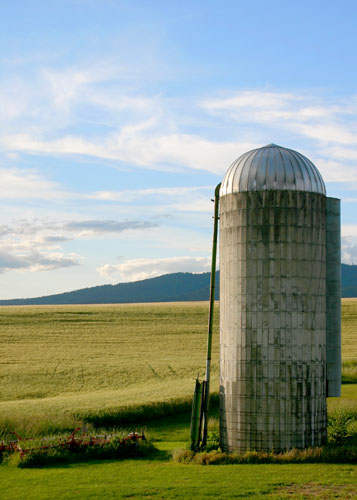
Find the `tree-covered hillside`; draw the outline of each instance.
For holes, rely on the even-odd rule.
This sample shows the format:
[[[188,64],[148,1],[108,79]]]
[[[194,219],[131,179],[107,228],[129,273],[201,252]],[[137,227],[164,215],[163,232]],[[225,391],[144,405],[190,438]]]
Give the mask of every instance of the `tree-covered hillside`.
[[[0,301],[0,305],[28,305],[51,304],[55,305],[62,304],[90,304],[115,303],[165,302],[209,300],[209,291],[210,273],[195,274],[189,273],[174,273],[136,282],[126,283],[121,283],[114,285],[106,285],[87,288],[59,294],[41,297],[26,299],[4,300]]]

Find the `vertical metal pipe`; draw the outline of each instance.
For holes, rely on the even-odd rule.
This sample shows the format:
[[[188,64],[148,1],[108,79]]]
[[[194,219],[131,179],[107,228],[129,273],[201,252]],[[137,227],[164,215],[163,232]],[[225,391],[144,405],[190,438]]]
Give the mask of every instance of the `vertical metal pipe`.
[[[211,355],[212,347],[212,335],[213,327],[214,309],[215,289],[216,267],[217,244],[218,232],[219,208],[219,193],[221,184],[218,184],[215,189],[214,210],[214,225],[213,236],[212,251],[211,274],[210,288],[209,311],[208,333],[207,352],[205,386],[205,395],[203,409],[203,429],[202,446],[205,446],[207,441],[208,421],[209,402],[210,380]]]
[[[202,384],[197,377],[196,381],[193,399],[192,408],[191,422],[190,435],[190,446],[191,450],[195,451],[198,449],[200,437],[200,420],[202,393],[203,384]]]
[[[198,439],[198,443],[197,450],[200,446],[202,436],[203,422],[203,412],[205,403],[206,391],[206,382],[204,379],[201,384],[202,388],[201,389],[200,411],[199,422]]]

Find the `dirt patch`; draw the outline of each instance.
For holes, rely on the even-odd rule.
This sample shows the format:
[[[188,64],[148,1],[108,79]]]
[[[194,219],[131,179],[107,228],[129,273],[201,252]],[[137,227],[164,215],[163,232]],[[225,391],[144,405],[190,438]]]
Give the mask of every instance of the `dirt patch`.
[[[313,483],[307,483],[305,484],[294,484],[278,488],[269,496],[276,497],[283,499],[295,498],[306,499],[332,499],[355,500],[357,499],[357,487],[341,485],[325,485]]]

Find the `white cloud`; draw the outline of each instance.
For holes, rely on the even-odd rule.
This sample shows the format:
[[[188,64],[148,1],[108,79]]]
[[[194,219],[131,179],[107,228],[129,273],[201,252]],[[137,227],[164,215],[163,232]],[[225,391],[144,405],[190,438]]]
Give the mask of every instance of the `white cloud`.
[[[327,159],[323,158],[319,155],[312,155],[314,154],[308,156],[317,167],[321,173],[325,182],[336,182],[353,183],[357,182],[357,169],[352,165],[345,165],[342,161],[338,161],[334,159]]]
[[[25,220],[21,220],[12,224],[4,225],[0,228],[0,273],[12,270],[22,271],[27,270],[32,272],[53,270],[65,267],[80,265],[80,257],[76,254],[72,252],[64,253],[59,245],[69,239],[63,235],[46,234],[48,229],[37,221],[32,224]]]
[[[116,265],[107,264],[97,268],[100,275],[113,281],[117,278],[122,282],[128,282],[146,279],[170,273],[181,272],[206,272],[210,270],[211,262],[210,258],[206,257],[171,257],[173,258],[151,259],[135,259],[126,261]]]
[[[51,253],[38,251],[34,248],[24,251],[24,249],[21,245],[17,248],[13,244],[11,248],[1,247],[0,250],[0,273],[12,270],[22,271],[27,270],[33,272],[53,270],[65,267],[80,265],[78,256],[74,254],[66,255],[60,252]]]
[[[343,126],[333,123],[308,123],[292,124],[290,128],[294,129],[294,128],[302,134],[310,138],[315,139],[323,143],[337,143],[347,145],[354,145],[357,141],[357,134],[350,131],[345,125]]]
[[[343,224],[341,228],[341,258],[342,262],[349,264],[357,264],[357,225],[351,224]]]
[[[357,239],[355,238],[343,237],[341,239],[341,261],[347,264],[357,264]]]
[[[213,213],[213,206],[211,201],[210,196],[205,198],[201,197],[197,199],[186,200],[186,202],[182,201],[179,203],[175,203],[167,206],[167,210],[171,210],[174,212],[190,212],[195,213],[193,212],[200,213]],[[210,194],[213,196],[213,189]]]
[[[45,179],[35,171],[25,169],[15,168],[0,168],[0,174],[1,196],[2,199],[15,199],[19,200],[32,198],[33,199],[42,199],[49,200],[60,197],[63,197],[64,194],[60,192],[59,187],[56,183]]]
[[[343,224],[341,228],[341,231],[342,237],[349,238],[357,238],[357,225],[351,224]]]
[[[128,230],[140,231],[158,227],[156,223],[144,221],[86,220],[63,222],[48,220],[35,220],[31,221],[24,219],[5,225],[0,226],[0,273],[12,270],[28,270],[33,272],[53,270],[65,267],[80,265],[82,260],[80,256],[72,252],[64,252],[60,245],[75,239],[103,237],[103,234],[121,233]]]
[[[357,149],[354,147],[349,147],[351,148],[337,146],[334,146],[326,148],[325,152],[326,156],[333,158],[337,160],[352,160],[355,162],[357,159]]]

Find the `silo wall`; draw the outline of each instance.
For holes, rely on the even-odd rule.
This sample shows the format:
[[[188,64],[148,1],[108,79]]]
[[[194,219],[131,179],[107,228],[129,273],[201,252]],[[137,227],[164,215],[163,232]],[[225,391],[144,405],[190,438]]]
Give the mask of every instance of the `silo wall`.
[[[221,234],[220,239],[220,435],[222,448],[227,451],[254,449],[263,451],[287,449],[321,445],[326,437],[326,224],[325,195],[306,192],[286,191],[250,191],[221,196],[220,207]]]
[[[326,328],[327,393],[328,397],[337,397],[341,396],[341,234],[340,211],[340,199],[327,197],[326,200],[326,313],[327,317]]]

